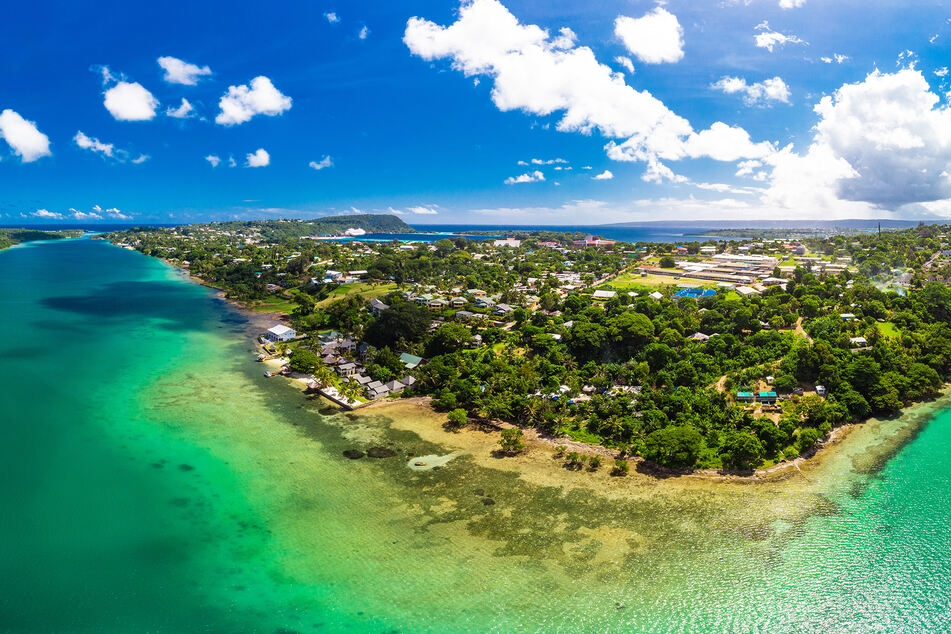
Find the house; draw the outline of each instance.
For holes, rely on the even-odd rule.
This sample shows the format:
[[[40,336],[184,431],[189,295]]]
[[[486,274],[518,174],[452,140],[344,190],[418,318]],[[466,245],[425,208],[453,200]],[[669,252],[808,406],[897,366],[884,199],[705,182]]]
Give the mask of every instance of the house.
[[[361,386],[366,386],[372,382],[372,378],[362,374],[358,374],[353,377]]]
[[[468,302],[467,298],[461,297],[453,297],[449,302],[450,306],[454,308],[461,308],[465,307]]]
[[[465,292],[474,297],[484,297],[487,295],[486,291],[478,289],[470,289]]]
[[[375,298],[370,300],[369,304],[371,312],[375,316],[379,316],[383,311],[387,310],[390,306],[378,299]]]
[[[716,292],[711,289],[708,289],[696,287],[684,288],[672,295],[674,299],[680,299],[689,298],[698,299],[715,296]]]
[[[504,316],[514,311],[514,308],[510,305],[503,303],[501,303],[496,305],[492,313],[497,316]]]
[[[697,332],[687,338],[691,340],[703,342],[707,341],[710,337],[702,332]]]
[[[480,347],[483,342],[482,336],[479,334],[475,334],[477,335],[473,335],[467,343],[467,347],[471,349],[475,349]]]
[[[269,329],[264,335],[264,338],[272,342],[285,341],[289,341],[295,339],[297,335],[296,331],[284,325],[280,324]]]
[[[657,301],[659,301],[663,298],[663,294],[657,291],[651,292],[648,296]]]
[[[434,311],[440,310],[444,309],[448,307],[450,302],[444,299],[440,298],[436,298],[429,301],[427,306],[429,310]]]
[[[855,347],[866,346],[868,342],[865,337],[858,336],[860,337],[854,337],[850,338],[850,346]]]
[[[775,404],[778,399],[777,393],[772,391],[766,392],[757,392],[756,397],[757,401],[766,404]]]
[[[417,367],[423,360],[421,357],[404,352],[400,354],[400,360],[404,365],[408,369],[413,369]]]
[[[416,383],[416,379],[412,376],[408,375],[398,380],[405,386],[408,387],[412,387]]]
[[[396,394],[402,392],[406,386],[399,381],[393,380],[383,386],[388,389],[389,394]]]
[[[354,340],[350,339],[345,339],[340,341],[338,345],[340,349],[349,352],[355,351],[357,344]]]
[[[477,314],[470,311],[460,310],[454,314],[455,318],[459,320],[467,320],[472,319],[478,316]]]
[[[378,399],[387,396],[390,392],[388,388],[379,381],[372,381],[366,387],[371,399]]]
[[[819,396],[825,396],[826,394],[826,390],[825,386],[821,385],[817,385],[815,386],[816,394]]]
[[[275,292],[283,290],[281,286],[274,284],[270,283],[266,285],[266,290],[269,292]]]
[[[336,370],[341,377],[351,377],[357,373],[357,368],[356,364],[352,363],[345,363],[337,366]]]
[[[419,295],[413,300],[418,305],[423,306],[427,306],[435,297],[431,294],[425,294]]]
[[[587,235],[584,239],[573,241],[573,246],[613,246],[616,241],[595,238],[591,235]]]
[[[513,238],[507,238],[503,239],[493,241],[493,247],[505,247],[518,248],[522,242],[520,240]]]
[[[855,319],[856,317],[854,314],[850,313],[842,313],[838,316],[844,321],[850,321]]]
[[[615,291],[607,290],[595,290],[592,295],[592,299],[602,301],[616,297],[617,293]]]
[[[748,297],[760,293],[755,289],[748,286],[740,286],[735,289],[740,295]]]
[[[476,301],[476,307],[485,309],[487,308],[491,308],[495,306],[495,301],[489,298],[485,297],[479,297]]]
[[[742,402],[754,402],[755,400],[754,394],[751,392],[738,392],[734,395],[736,400]]]

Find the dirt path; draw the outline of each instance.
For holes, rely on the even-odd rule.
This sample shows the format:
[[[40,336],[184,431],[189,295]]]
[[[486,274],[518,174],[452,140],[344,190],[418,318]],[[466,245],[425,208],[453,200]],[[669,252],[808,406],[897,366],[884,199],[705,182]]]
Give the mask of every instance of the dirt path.
[[[795,330],[796,334],[800,335],[807,339],[811,343],[813,343],[813,339],[806,333],[802,326],[803,318],[800,316],[797,320],[795,326]]]

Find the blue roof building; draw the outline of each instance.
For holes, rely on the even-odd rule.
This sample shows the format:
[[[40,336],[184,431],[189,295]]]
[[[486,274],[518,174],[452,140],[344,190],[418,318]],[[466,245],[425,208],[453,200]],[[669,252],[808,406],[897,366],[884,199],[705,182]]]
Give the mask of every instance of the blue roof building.
[[[672,295],[673,299],[689,298],[698,299],[714,296],[717,292],[715,290],[695,287],[693,288],[685,288]]]

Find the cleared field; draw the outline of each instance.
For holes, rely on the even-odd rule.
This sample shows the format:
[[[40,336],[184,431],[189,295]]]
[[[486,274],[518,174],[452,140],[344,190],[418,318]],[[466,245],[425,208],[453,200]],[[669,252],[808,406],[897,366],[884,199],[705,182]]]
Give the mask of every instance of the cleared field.
[[[882,335],[891,338],[897,338],[901,336],[901,333],[894,323],[890,322],[876,322],[876,326]]]
[[[359,282],[358,283],[344,284],[335,289],[327,297],[316,304],[317,308],[323,308],[343,298],[358,295],[367,300],[381,297],[397,289],[397,285],[393,283],[377,285]]]

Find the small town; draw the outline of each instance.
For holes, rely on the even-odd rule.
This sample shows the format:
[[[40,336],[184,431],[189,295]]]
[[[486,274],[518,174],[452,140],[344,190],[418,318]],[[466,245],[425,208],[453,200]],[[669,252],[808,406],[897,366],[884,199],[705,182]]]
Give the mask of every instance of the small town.
[[[534,428],[549,436],[614,450],[619,465],[636,456],[668,469],[764,467],[811,453],[836,426],[898,409],[937,390],[951,370],[942,357],[944,325],[929,323],[946,288],[939,284],[951,269],[946,231],[934,225],[903,231],[774,239],[700,238],[682,243],[625,243],[589,235],[544,232],[416,238],[393,217],[384,219],[393,238],[374,240],[376,216],[329,219],[335,230],[321,233],[303,221],[219,223],[111,235],[118,244],[164,258],[255,311],[287,315],[258,337],[267,375],[289,376],[344,409],[360,408],[381,400],[425,395],[457,425],[496,421]]]

